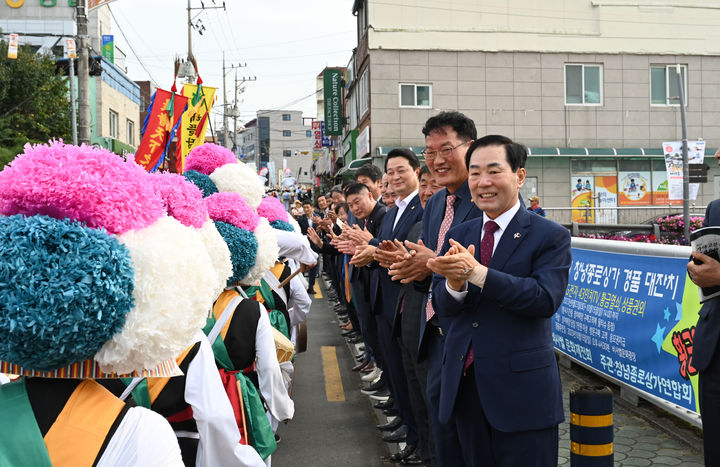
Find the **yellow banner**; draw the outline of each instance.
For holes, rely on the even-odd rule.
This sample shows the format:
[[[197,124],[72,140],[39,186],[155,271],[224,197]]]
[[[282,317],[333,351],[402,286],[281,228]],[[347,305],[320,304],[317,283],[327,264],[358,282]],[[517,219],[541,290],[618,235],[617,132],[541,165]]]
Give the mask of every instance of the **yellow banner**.
[[[184,172],[185,159],[191,150],[205,142],[205,134],[209,121],[210,113],[214,100],[216,88],[201,86],[201,95],[194,99],[198,86],[191,84],[184,84],[182,91],[182,95],[188,97],[188,108],[182,116],[181,120],[176,154],[177,158],[176,166],[178,174]]]

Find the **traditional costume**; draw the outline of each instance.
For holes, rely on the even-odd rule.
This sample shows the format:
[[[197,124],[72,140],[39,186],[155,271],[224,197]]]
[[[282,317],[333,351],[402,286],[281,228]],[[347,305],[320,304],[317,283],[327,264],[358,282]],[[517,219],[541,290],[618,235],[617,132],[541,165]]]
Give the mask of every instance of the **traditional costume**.
[[[213,226],[203,224],[207,214],[171,212],[176,202],[161,192],[178,194],[137,166],[105,150],[60,144],[26,147],[26,151],[0,173],[0,213],[8,217],[0,217],[0,337],[0,371],[44,377],[23,378],[0,387],[1,432],[0,465],[183,465],[176,437],[167,421],[157,414],[112,395],[125,387],[118,379],[102,379],[104,386],[83,377],[115,378],[121,375],[149,377],[149,388],[165,384],[166,388],[180,381],[170,377],[181,374],[174,358],[186,349],[206,320],[208,306],[222,285],[223,243]],[[216,403],[222,390],[211,358],[197,358],[209,354],[209,344],[197,343],[178,359],[187,371],[186,401],[205,417],[196,424],[200,433],[198,459],[213,465],[260,465],[262,461],[251,448],[246,450],[251,456],[233,456],[240,439],[229,404]],[[207,390],[214,374],[218,391]],[[201,457],[200,451],[213,453]]]

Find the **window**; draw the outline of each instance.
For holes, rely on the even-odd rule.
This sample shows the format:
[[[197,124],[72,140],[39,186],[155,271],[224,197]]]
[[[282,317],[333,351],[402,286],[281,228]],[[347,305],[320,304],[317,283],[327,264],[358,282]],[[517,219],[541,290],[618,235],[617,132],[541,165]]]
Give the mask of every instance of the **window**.
[[[134,140],[135,132],[134,127],[134,123],[132,120],[128,119],[126,121],[126,140],[129,145],[133,146],[135,145]]]
[[[283,130],[283,137],[291,137],[291,130]]]
[[[283,150],[283,157],[291,157],[292,153],[292,151],[288,149],[284,149],[286,150]]]
[[[602,105],[602,65],[569,64],[565,64],[565,105]]]
[[[676,69],[676,65],[654,65],[650,67],[650,83],[651,105],[671,105],[680,106],[679,95],[680,95]],[[680,65],[681,77],[683,84],[683,95],[686,106],[688,101],[687,94],[687,65]]]
[[[431,107],[431,85],[409,84],[400,84],[400,107],[414,107],[427,108]]]
[[[291,121],[291,114],[282,114],[282,120],[285,121]]]
[[[118,113],[110,109],[109,114],[109,134],[111,138],[118,139]]]
[[[357,106],[358,118],[361,119],[364,117],[369,108],[369,82],[367,69],[361,76],[355,89],[357,100]]]
[[[314,135],[312,135],[312,130],[306,130],[306,137],[310,138]]]

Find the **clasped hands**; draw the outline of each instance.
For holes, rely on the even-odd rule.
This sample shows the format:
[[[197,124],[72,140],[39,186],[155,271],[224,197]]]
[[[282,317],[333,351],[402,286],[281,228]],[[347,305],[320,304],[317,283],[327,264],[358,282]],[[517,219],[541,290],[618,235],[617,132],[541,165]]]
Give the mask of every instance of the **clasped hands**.
[[[479,263],[474,257],[475,249],[475,245],[470,245],[466,248],[455,240],[449,239],[450,247],[445,255],[430,259],[427,263],[428,268],[433,272],[446,278],[447,284],[452,290],[461,291],[465,286],[468,281],[480,287],[483,287],[487,272],[487,268]]]

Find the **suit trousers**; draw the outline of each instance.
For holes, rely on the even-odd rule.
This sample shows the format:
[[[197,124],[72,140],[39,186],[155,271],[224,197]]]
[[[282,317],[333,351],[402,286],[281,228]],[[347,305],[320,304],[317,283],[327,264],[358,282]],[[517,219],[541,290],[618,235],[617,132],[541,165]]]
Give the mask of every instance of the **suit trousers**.
[[[372,360],[376,362],[375,351],[377,344],[377,334],[375,318],[372,314],[370,307],[370,303],[366,296],[368,287],[360,280],[351,281],[352,295],[352,300],[356,313],[359,326],[359,331],[362,335],[365,346],[365,355]]]
[[[411,349],[406,346],[401,339],[396,338],[401,349],[403,366],[407,383],[409,400],[418,429],[419,443],[418,447],[420,456],[427,464],[435,465],[434,454],[434,450],[430,433],[430,429],[426,398],[427,374],[427,362],[417,362],[417,349]]]
[[[462,452],[466,465],[476,467],[557,467],[559,434],[557,425],[546,429],[516,432],[502,432],[495,429],[490,425],[485,415],[478,395],[476,378],[474,372],[475,368],[472,364],[461,379],[453,416],[458,430]]]
[[[428,323],[424,341],[427,351],[427,368],[426,395],[428,415],[432,432],[434,452],[435,456],[433,467],[463,467],[465,464],[461,453],[459,436],[454,421],[444,424],[439,421],[439,409],[443,347],[445,337],[439,334],[437,328]]]
[[[699,373],[699,399],[702,418],[704,443],[704,450],[705,464],[710,467],[715,466],[720,466],[720,445],[718,441],[720,438],[720,360],[716,352],[707,368]]]
[[[382,368],[384,376],[388,382],[392,394],[395,401],[395,407],[398,411],[408,429],[407,443],[416,446],[418,445],[419,438],[417,426],[410,403],[408,391],[408,386],[402,362],[402,355],[400,347],[396,339],[392,338],[392,332],[391,327],[387,320],[380,314],[375,316],[378,328],[378,334],[379,344],[382,349]]]

